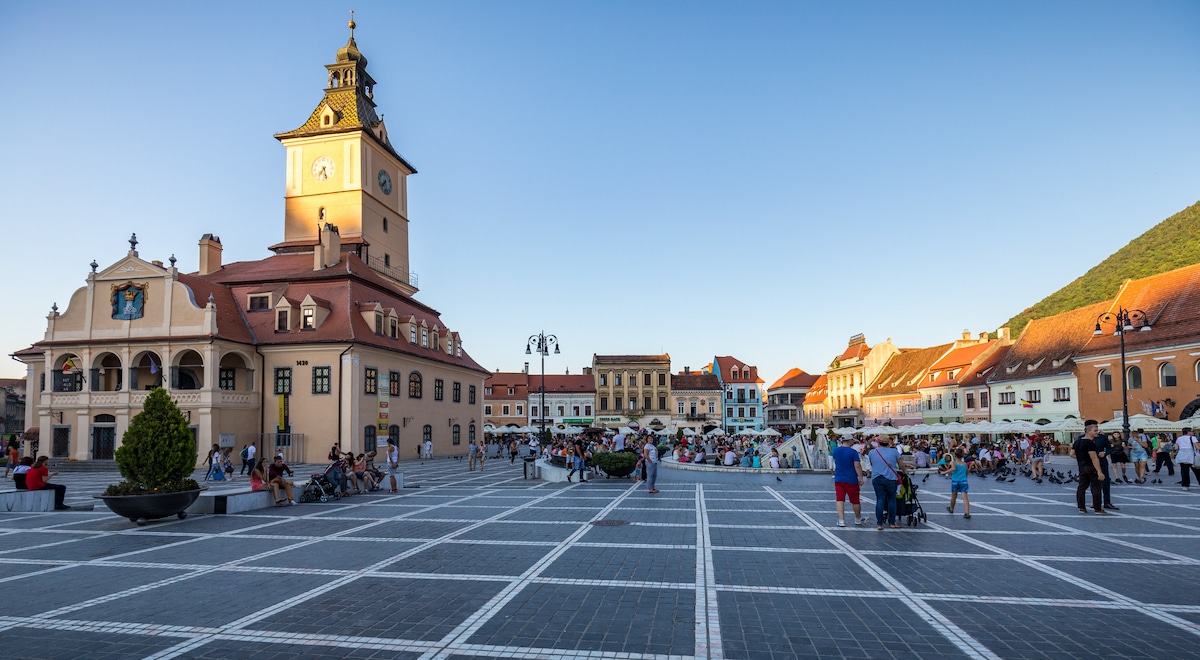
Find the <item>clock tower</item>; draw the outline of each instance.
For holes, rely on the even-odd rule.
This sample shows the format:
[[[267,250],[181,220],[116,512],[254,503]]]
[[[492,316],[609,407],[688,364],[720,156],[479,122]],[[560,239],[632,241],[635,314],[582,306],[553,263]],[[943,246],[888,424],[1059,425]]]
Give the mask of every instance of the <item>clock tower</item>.
[[[384,121],[376,113],[373,98],[374,81],[366,70],[367,62],[354,41],[355,22],[350,20],[350,40],[337,52],[335,62],[327,65],[327,83],[322,100],[300,128],[274,136],[286,147],[286,182],[284,243],[274,247],[278,251],[302,250],[319,242],[319,229],[327,223],[337,226],[344,246],[358,245],[359,256],[373,269],[395,281],[411,294],[417,289],[410,283],[406,178],[417,171],[392,147]]]

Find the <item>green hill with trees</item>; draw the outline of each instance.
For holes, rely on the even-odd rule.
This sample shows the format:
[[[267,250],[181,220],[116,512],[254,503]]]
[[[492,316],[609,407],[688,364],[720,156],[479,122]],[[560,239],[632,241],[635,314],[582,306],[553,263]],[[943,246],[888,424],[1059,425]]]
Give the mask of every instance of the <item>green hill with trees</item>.
[[[1007,324],[1015,338],[1031,319],[1049,316],[1113,298],[1125,280],[1146,277],[1200,262],[1200,201],[1163,221],[1136,238],[1072,282],[1010,319]]]

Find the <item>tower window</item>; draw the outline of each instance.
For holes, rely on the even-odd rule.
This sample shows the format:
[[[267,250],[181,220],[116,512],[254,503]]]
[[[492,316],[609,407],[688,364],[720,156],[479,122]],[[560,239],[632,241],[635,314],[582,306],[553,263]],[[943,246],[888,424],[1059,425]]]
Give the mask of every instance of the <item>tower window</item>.
[[[385,216],[382,220],[382,230],[385,232],[389,231],[388,230],[388,220]]]
[[[391,265],[390,260],[390,255],[389,255],[385,253],[384,258],[384,263],[385,267],[389,267],[389,269]]]
[[[326,209],[322,206],[319,210],[318,214],[319,218],[320,221],[324,221],[326,218]]]

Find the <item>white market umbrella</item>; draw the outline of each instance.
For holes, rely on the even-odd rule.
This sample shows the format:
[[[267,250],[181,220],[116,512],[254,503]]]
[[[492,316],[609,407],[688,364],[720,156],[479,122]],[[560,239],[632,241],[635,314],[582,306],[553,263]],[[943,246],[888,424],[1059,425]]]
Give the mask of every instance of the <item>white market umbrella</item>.
[[[858,430],[850,427],[835,428],[833,432],[841,436],[850,436],[855,434],[859,432]]]
[[[781,436],[782,434],[778,431],[772,428],[765,429],[760,435],[767,436]]]
[[[686,436],[693,436],[698,434],[695,431],[690,428],[684,428],[683,431],[683,435]]]

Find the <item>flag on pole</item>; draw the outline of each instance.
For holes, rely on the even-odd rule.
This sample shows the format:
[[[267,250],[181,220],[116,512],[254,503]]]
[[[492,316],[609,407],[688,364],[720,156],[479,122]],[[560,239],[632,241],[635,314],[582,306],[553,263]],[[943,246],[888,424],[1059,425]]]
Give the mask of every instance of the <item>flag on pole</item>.
[[[159,368],[157,364],[153,361],[153,356],[150,356],[150,374],[156,374],[159,372]]]
[[[1153,403],[1149,403],[1145,401],[1141,401],[1141,403],[1144,414],[1149,415],[1154,415],[1154,407]]]
[[[69,356],[63,365],[62,370],[63,373],[68,373],[74,369],[74,364]]]
[[[1032,408],[1033,404],[1027,400],[1021,399],[1020,402],[1023,408]]]

